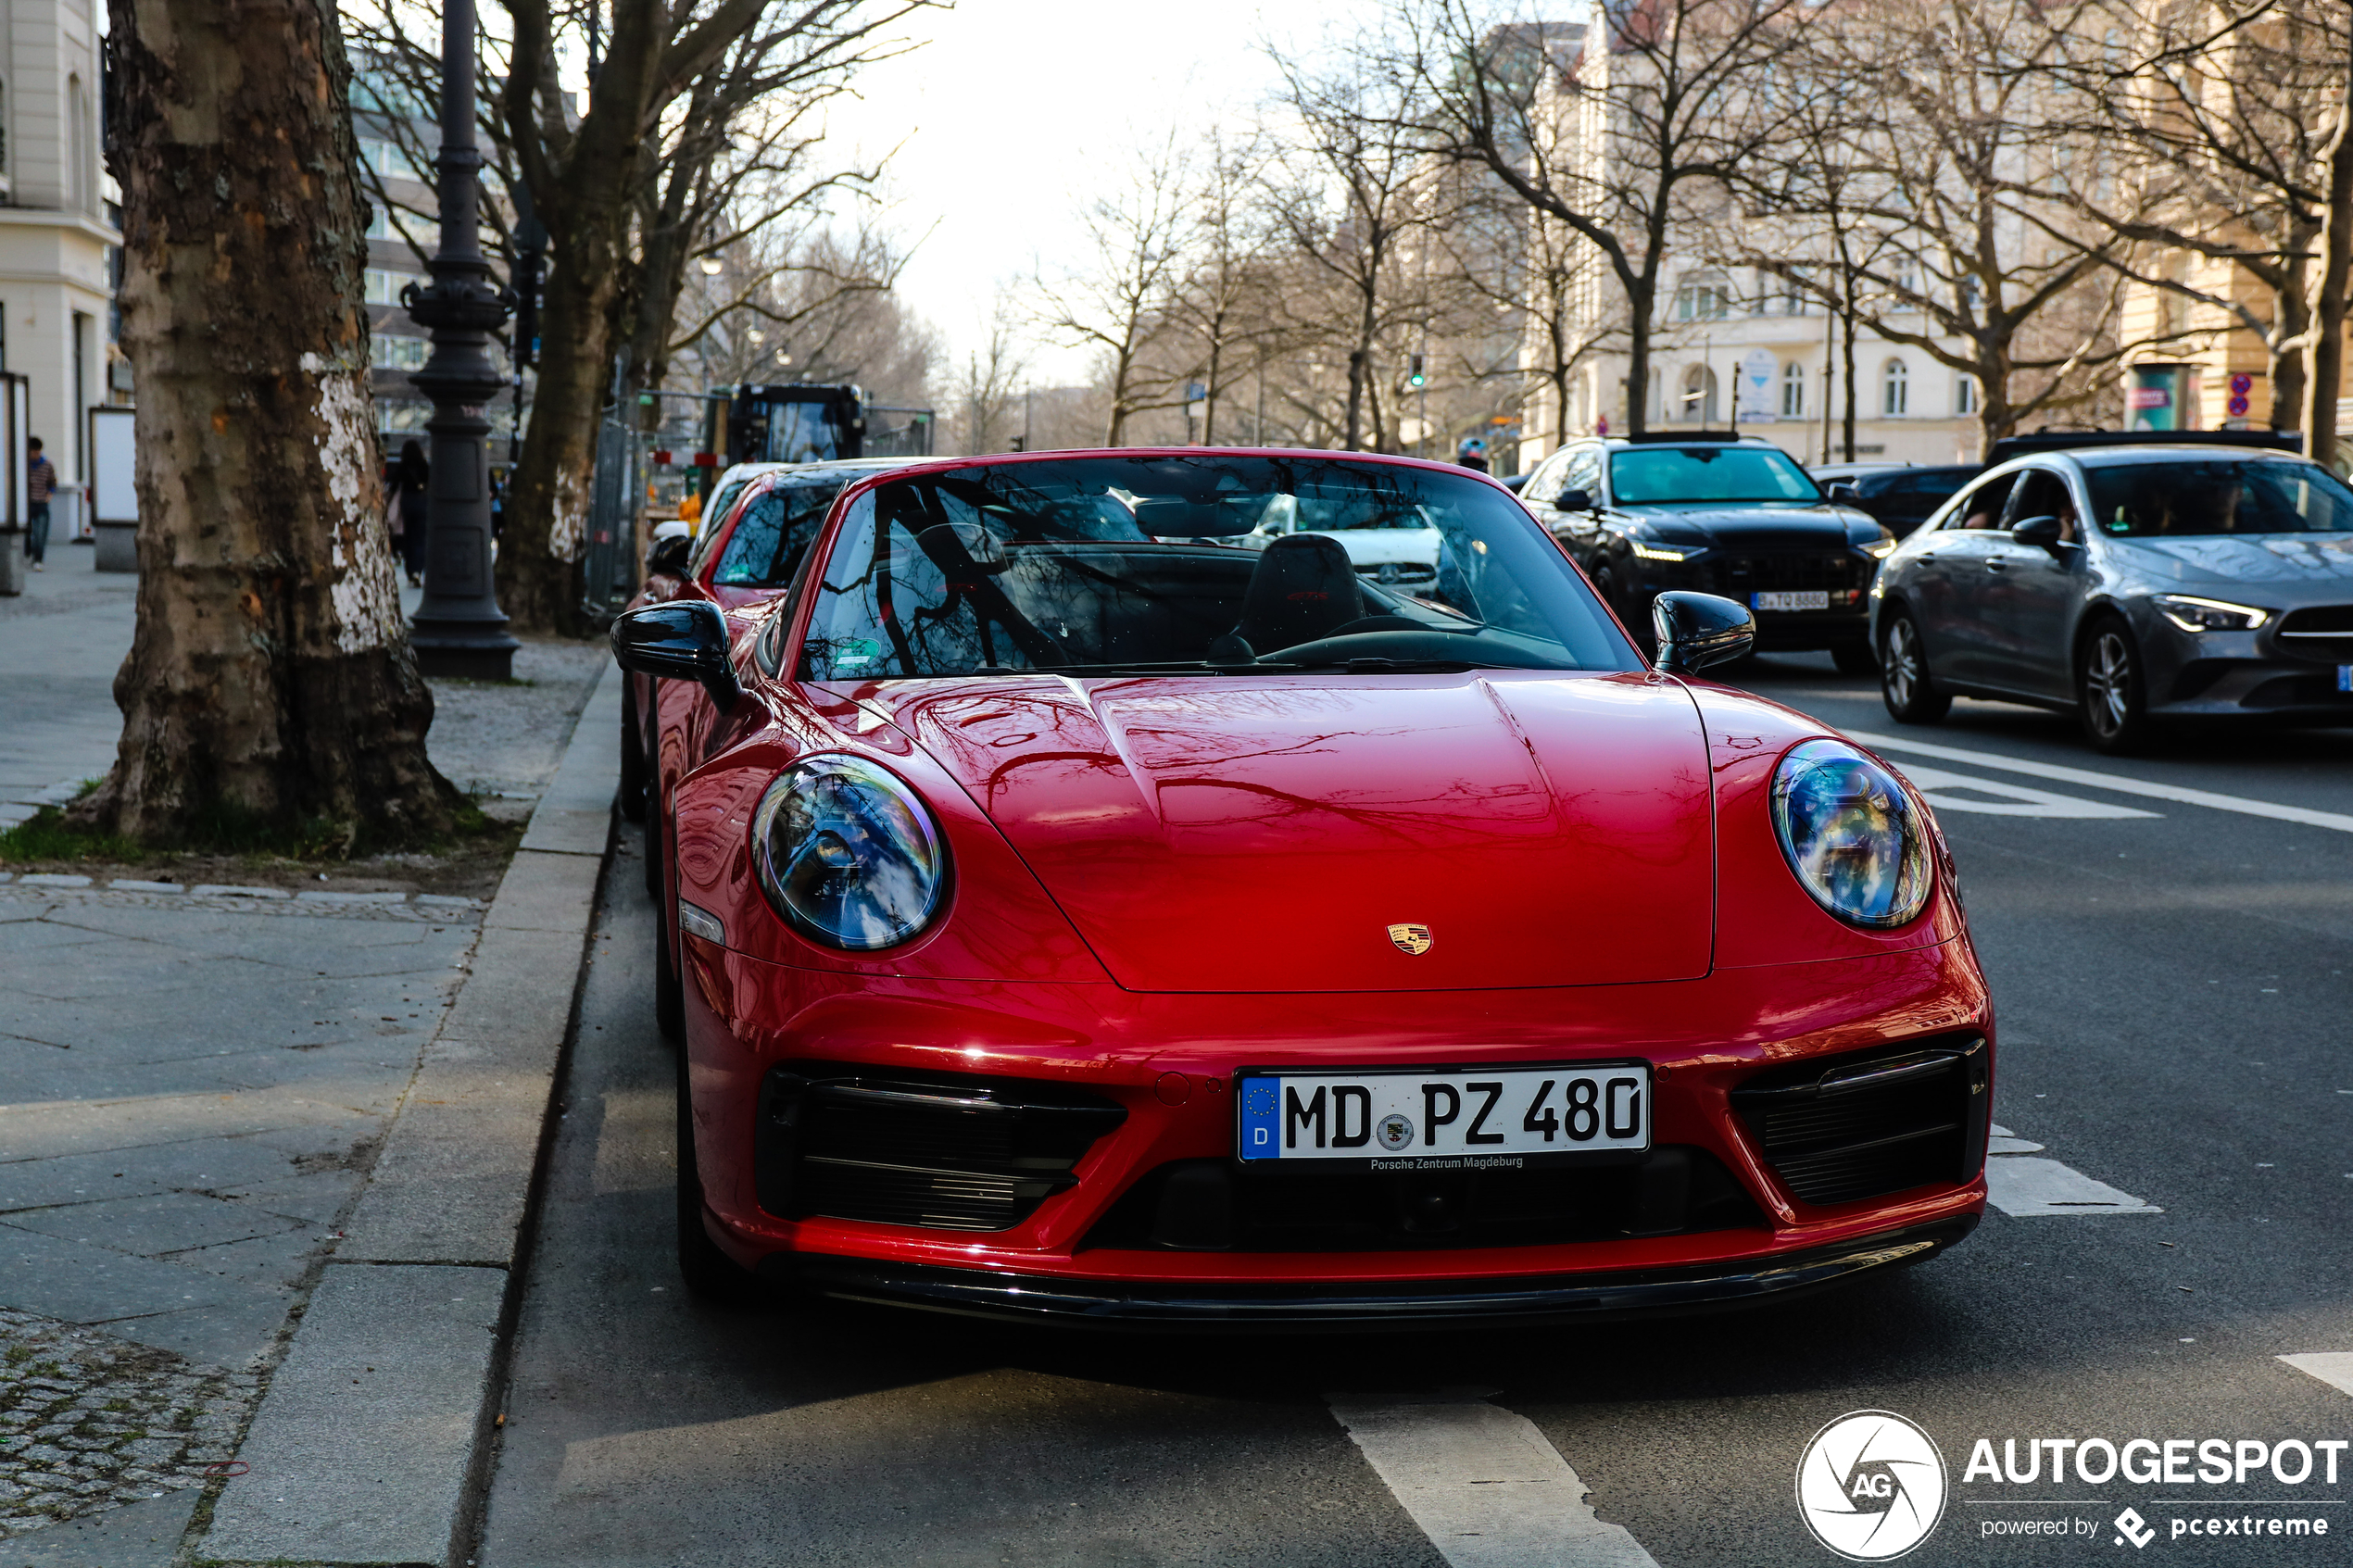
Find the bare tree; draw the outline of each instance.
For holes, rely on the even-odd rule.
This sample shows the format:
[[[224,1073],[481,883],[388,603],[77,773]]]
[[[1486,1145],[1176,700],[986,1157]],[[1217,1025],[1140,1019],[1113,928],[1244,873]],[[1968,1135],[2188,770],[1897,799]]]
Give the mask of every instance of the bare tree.
[[[408,646],[381,509],[368,384],[369,327],[361,303],[367,224],[347,107],[348,71],[332,10],[318,0],[262,0],[231,8],[201,0],[112,0],[108,154],[124,195],[124,344],[138,380],[139,612],[132,648],[115,683],[125,721],[116,763],[102,789],[77,809],[82,820],[144,840],[217,842],[257,830],[342,851],[446,831],[459,801],[425,756],[433,704]]]
[[[1190,198],[1195,215],[1183,242],[1184,264],[1170,282],[1164,304],[1170,352],[1186,361],[1177,370],[1187,379],[1198,376],[1205,392],[1202,445],[1217,445],[1220,407],[1279,329],[1271,295],[1275,283],[1270,254],[1275,241],[1264,201],[1268,157],[1261,139],[1253,134],[1235,140],[1213,132],[1200,155],[1198,182]]]
[[[949,414],[955,420],[960,446],[968,455],[1012,450],[1020,424],[1021,388],[1028,370],[1016,332],[1015,317],[1006,303],[1000,301],[990,321],[985,347],[968,353],[965,366],[948,391]]]
[[[1297,257],[1326,274],[1338,299],[1327,330],[1347,353],[1347,401],[1342,440],[1347,450],[1362,449],[1368,426],[1375,449],[1389,448],[1390,425],[1379,394],[1375,348],[1395,327],[1427,314],[1421,292],[1411,288],[1397,265],[1407,236],[1437,219],[1422,123],[1425,113],[1415,77],[1388,69],[1382,43],[1368,36],[1342,54],[1322,71],[1277,56],[1286,84],[1284,106],[1295,121],[1301,141],[1277,194],[1277,212]]]
[[[597,417],[612,379],[613,346],[630,331],[633,296],[671,288],[668,276],[647,291],[637,270],[649,186],[661,194],[652,207],[658,229],[666,209],[683,214],[719,153],[711,138],[725,132],[727,105],[829,94],[862,66],[896,50],[886,31],[927,0],[713,0],[673,6],[664,0],[610,0],[609,49],[577,117],[554,80],[557,37],[573,19],[550,0],[503,0],[512,34],[499,101],[500,135],[549,237],[551,272],[543,313],[562,329],[545,333],[533,414],[510,495],[499,561],[501,598],[519,626],[569,626],[576,618],[576,572],[587,506]],[[696,248],[682,236],[649,236],[682,257]],[[665,149],[674,152],[675,181],[658,181]]]
[[[1103,445],[1125,445],[1129,419],[1141,409],[1171,406],[1169,380],[1150,370],[1146,350],[1164,323],[1166,296],[1178,275],[1189,222],[1186,210],[1190,164],[1171,137],[1161,147],[1135,161],[1120,196],[1092,203],[1084,220],[1093,253],[1084,269],[1035,277],[1037,325],[1068,345],[1091,347],[1101,355],[1108,394]]]
[[[1811,78],[1814,113],[1791,118],[1787,133],[1740,172],[1737,189],[1778,221],[1777,234],[1822,232],[1829,243],[1759,262],[1831,302],[1851,323],[1889,343],[1913,347],[1971,380],[1984,446],[2012,433],[2025,418],[2081,407],[2098,395],[2103,374],[2136,347],[2118,335],[2125,239],[2081,220],[2066,192],[2099,177],[2103,146],[2062,129],[2076,123],[2063,56],[2081,26],[2055,21],[2041,0],[1863,0],[1844,13],[1838,30],[1815,30],[1806,56],[1787,62]]]
[[[1554,22],[1491,26],[1469,0],[1392,0],[1407,43],[1392,69],[1410,74],[1428,96],[1428,144],[1453,160],[1483,165],[1506,189],[1598,248],[1623,295],[1629,367],[1628,423],[1642,432],[1663,270],[1695,196],[1720,190],[1743,164],[1777,141],[1787,114],[1783,93],[1764,90],[1812,31],[1801,0],[1653,0],[1650,4],[1595,7],[1598,33]]]
[[[2328,208],[2328,142],[2336,119],[2330,94],[2342,88],[2348,19],[2335,0],[2221,0],[2191,6],[2145,7],[2105,0],[2092,10],[2059,9],[2043,19],[2045,26],[2076,31],[2052,51],[2082,124],[2054,129],[2101,144],[2105,154],[2092,179],[2068,182],[2060,194],[2090,222],[2127,242],[2112,262],[2166,302],[2201,306],[2258,336],[2265,345],[2274,428],[2300,426],[2307,383],[2305,351],[2313,327],[2311,268]],[[2228,265],[2221,286],[2196,286],[2174,264],[2185,255]]]

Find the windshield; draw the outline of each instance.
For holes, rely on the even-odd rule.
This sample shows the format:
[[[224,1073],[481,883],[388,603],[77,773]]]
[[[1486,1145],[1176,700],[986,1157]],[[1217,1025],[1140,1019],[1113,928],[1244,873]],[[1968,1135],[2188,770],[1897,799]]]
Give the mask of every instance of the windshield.
[[[1618,504],[1746,501],[1817,501],[1821,493],[1802,468],[1776,447],[1702,445],[1688,446],[1640,446],[1614,452],[1610,469],[1612,498]]]
[[[776,479],[748,500],[711,580],[718,584],[774,588],[788,586],[803,553],[814,538],[834,502],[857,473],[834,473]]]
[[[1344,458],[1136,456],[986,465],[884,483],[853,503],[824,566],[802,656],[803,679],[834,680],[1013,673],[1035,671],[1245,674],[1336,667],[1368,672],[1483,667],[1613,671],[1639,669],[1631,649],[1554,544],[1507,495],[1469,476]],[[1397,583],[1396,533],[1411,528],[1425,543],[1411,583]],[[1300,520],[1342,524],[1338,530],[1297,528]]]
[[[2322,466],[2307,462],[2210,459],[2088,466],[2087,478],[2093,513],[2102,533],[2125,537],[2167,537],[2353,532],[2353,492]]]

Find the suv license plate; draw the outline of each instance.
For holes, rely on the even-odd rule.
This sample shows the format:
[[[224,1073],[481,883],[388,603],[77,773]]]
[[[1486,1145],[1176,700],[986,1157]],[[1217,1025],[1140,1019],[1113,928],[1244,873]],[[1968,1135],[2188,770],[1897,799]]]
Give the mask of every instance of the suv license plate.
[[[1237,1073],[1238,1157],[1245,1162],[1349,1160],[1371,1170],[1515,1168],[1592,1153],[1647,1150],[1651,1141],[1651,1081],[1647,1062],[1580,1063],[1532,1067],[1302,1073],[1248,1069]]]
[[[1828,591],[1804,591],[1757,592],[1752,594],[1752,609],[1780,611],[1822,610],[1830,607]]]
[[[2339,692],[2353,693],[2353,663],[2337,666],[2337,675],[2336,687]]]

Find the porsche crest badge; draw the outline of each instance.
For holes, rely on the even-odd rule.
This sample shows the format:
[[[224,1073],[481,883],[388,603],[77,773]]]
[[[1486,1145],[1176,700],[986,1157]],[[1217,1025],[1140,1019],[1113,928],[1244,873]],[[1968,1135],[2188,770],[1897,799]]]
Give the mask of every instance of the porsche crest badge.
[[[1428,925],[1416,923],[1399,923],[1387,926],[1387,935],[1393,945],[1400,950],[1411,956],[1418,956],[1428,951],[1433,944],[1432,933]]]

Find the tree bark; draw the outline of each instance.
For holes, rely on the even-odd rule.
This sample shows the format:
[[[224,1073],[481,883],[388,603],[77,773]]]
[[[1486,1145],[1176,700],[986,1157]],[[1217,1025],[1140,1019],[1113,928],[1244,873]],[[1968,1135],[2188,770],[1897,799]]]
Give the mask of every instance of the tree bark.
[[[368,214],[357,186],[344,48],[322,0],[112,0],[113,87],[109,156],[124,194],[124,345],[137,379],[138,613],[133,646],[114,684],[125,727],[107,783],[76,810],[80,820],[151,843],[218,843],[270,835],[343,852],[447,832],[460,798],[430,765],[423,742],[434,707],[409,646],[382,508],[369,382],[370,331],[361,302]]]
[[[2336,466],[2337,407],[2342,392],[2347,284],[2353,282],[2353,54],[2339,62],[2346,72],[2337,97],[2337,122],[2329,142],[2327,196],[2320,246],[2322,266],[2312,304],[2312,320],[2308,334],[2303,425],[2306,455],[2333,468]]]

